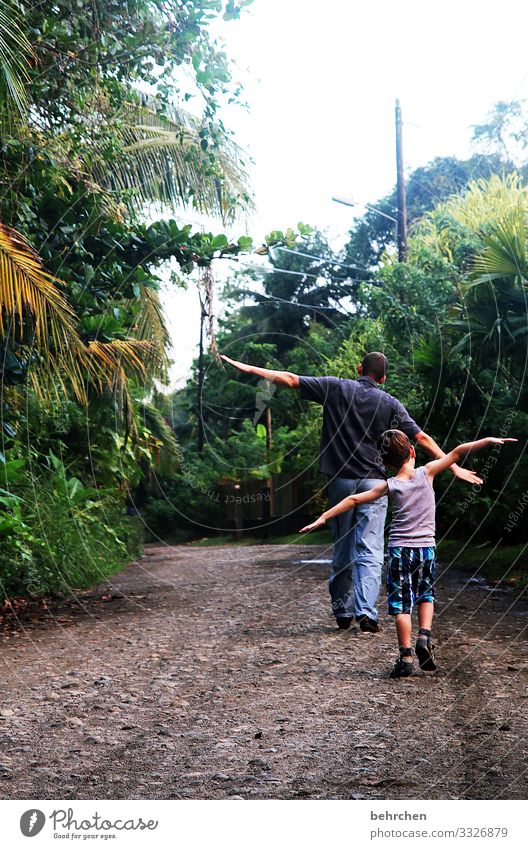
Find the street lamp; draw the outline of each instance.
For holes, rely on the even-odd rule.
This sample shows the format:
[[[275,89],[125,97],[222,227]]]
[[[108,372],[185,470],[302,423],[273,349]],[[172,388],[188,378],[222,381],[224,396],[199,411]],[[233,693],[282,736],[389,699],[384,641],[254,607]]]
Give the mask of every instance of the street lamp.
[[[357,206],[361,206],[366,209],[370,211],[374,212],[380,215],[397,224],[397,219],[379,210],[366,204],[361,204],[351,199],[341,198],[336,196],[332,196],[332,201],[348,206],[352,207]]]

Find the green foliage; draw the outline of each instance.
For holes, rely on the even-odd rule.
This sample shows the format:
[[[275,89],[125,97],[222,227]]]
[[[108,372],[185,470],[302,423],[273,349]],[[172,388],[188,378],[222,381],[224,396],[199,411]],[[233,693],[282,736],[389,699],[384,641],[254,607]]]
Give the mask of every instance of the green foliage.
[[[3,466],[7,489],[0,490],[0,577],[2,594],[6,596],[21,595],[39,596],[55,592],[71,593],[100,582],[127,563],[139,551],[140,537],[139,528],[124,512],[122,498],[117,490],[85,486],[78,478],[69,474],[61,460],[50,452],[47,469],[42,468],[37,471],[22,459],[10,461]]]
[[[493,155],[504,163],[514,163],[514,167],[526,178],[526,144],[528,125],[528,116],[525,101],[514,100],[509,102],[501,101],[495,103],[482,124],[473,125],[473,145],[480,154],[487,155]]]
[[[175,481],[162,481],[163,496],[154,492],[148,497],[146,519],[155,534],[173,536],[176,528],[195,534],[208,533],[224,525],[226,510],[218,494],[223,483],[258,479],[264,482],[274,473],[305,471],[318,481],[315,459],[319,439],[318,416],[304,407],[297,394],[279,389],[268,394],[257,379],[238,375],[218,364],[209,353],[204,361],[203,406],[205,445],[201,453],[197,451],[198,415],[196,401],[198,389],[198,361],[186,387],[171,398],[170,412],[182,451],[180,473]],[[299,232],[306,240],[302,246],[285,244],[282,240],[293,237],[293,231],[268,234],[267,243],[276,242],[271,250],[269,272],[261,275],[259,271],[241,274],[227,284],[222,295],[228,312],[220,321],[218,340],[220,350],[236,358],[266,367],[288,368],[298,373],[318,373],[327,369],[327,359],[336,354],[347,333],[350,317],[343,303],[355,289],[322,236],[299,223]],[[271,445],[268,439],[266,411],[271,403]],[[251,286],[256,280],[262,286],[263,294]]]
[[[436,327],[429,322],[416,350],[415,367],[421,384],[422,416],[433,424],[435,437],[441,442],[445,439],[449,445],[486,433],[523,437],[526,431],[528,403],[525,375],[526,343],[526,298],[527,190],[518,176],[514,174],[503,178],[494,177],[473,182],[465,192],[437,206],[416,230],[411,241],[410,264],[423,270],[423,251],[437,255],[437,260],[451,286],[444,304],[436,300]],[[496,539],[504,535],[506,518],[515,506],[528,484],[528,470],[519,450],[505,447],[499,459],[477,456],[472,464],[481,472],[486,484],[478,495],[464,493],[462,485],[456,484],[456,499],[441,496],[453,483],[443,477],[438,483],[440,494],[439,521],[461,533],[475,532],[477,539]],[[511,542],[522,533],[518,522],[511,531]],[[425,318],[428,311],[422,307],[421,313]]]
[[[185,274],[219,257],[253,250],[252,240],[247,235],[231,242],[224,234],[194,232],[184,219],[189,205],[227,220],[250,204],[240,152],[220,117],[221,104],[239,99],[228,58],[213,39],[209,28],[217,18],[236,19],[248,2],[134,0],[130,3],[66,0],[20,4],[15,0],[8,7],[20,10],[19,24],[4,21],[7,2],[0,6],[0,92],[12,95],[0,99],[1,142],[0,175],[6,190],[0,199],[4,254],[14,266],[16,244],[8,238],[12,226],[29,242],[26,255],[42,265],[40,277],[54,282],[43,297],[30,299],[26,274],[2,272],[2,307],[17,304],[15,333],[5,317],[1,332],[3,399],[2,418],[5,485],[0,494],[0,579],[5,593],[43,594],[91,585],[121,566],[138,550],[138,528],[124,510],[128,492],[140,501],[159,474],[176,475],[181,457],[166,416],[150,402],[155,377],[165,379],[169,339],[159,299],[163,264],[173,259]],[[68,341],[88,355],[73,376],[86,393],[73,396],[62,367],[46,371],[43,350],[57,359],[57,340],[66,322],[49,322],[51,298],[63,299],[71,327]],[[166,216],[147,224],[142,217],[149,203],[177,206],[178,222]],[[291,231],[278,239],[289,244],[297,238]],[[39,369],[34,391],[27,382]],[[182,108],[191,101],[193,118]]]
[[[235,359],[303,374],[328,374],[352,378],[365,352],[383,349],[390,363],[386,389],[402,400],[420,426],[446,448],[486,433],[524,437],[528,424],[528,396],[525,377],[526,345],[526,302],[527,190],[518,174],[475,180],[415,220],[410,237],[408,263],[398,263],[389,250],[379,255],[379,268],[361,278],[349,276],[341,257],[335,257],[316,233],[309,245],[293,254],[279,251],[271,254],[271,274],[247,273],[226,287],[224,295],[228,310],[219,334],[220,348]],[[315,470],[322,413],[318,406],[302,404],[296,393],[278,387],[267,401],[271,408],[273,457],[269,451],[263,464],[266,435],[263,419],[253,420],[259,383],[254,377],[226,372],[207,360],[204,387],[207,444],[202,455],[193,453],[196,430],[196,375],[173,399],[178,435],[196,481],[207,487],[199,498],[181,489],[181,500],[189,500],[203,528],[221,527],[223,513],[212,502],[211,493],[226,472],[241,478],[277,469],[296,475],[310,470],[317,499],[312,506],[315,515],[325,496]],[[470,464],[484,477],[482,489],[472,488],[445,474],[437,479],[439,539],[446,533],[482,542],[506,536],[512,544],[522,537],[523,522],[512,521],[528,487],[528,468],[520,445],[501,448],[500,455],[477,455]],[[322,308],[336,302],[337,287],[348,286],[342,302],[350,309],[327,314]],[[438,179],[446,174],[438,167],[435,172]]]
[[[475,155],[467,160],[459,160],[452,157],[437,157],[430,163],[414,170],[407,179],[407,215],[411,231],[432,210],[448,198],[460,194],[471,182],[481,178],[486,180],[493,175],[508,173],[514,170],[512,162],[494,151]],[[386,252],[394,252],[396,243],[396,187],[385,198],[370,204],[367,213],[357,220],[350,232],[350,237],[346,249],[346,262],[358,265],[361,276],[369,278],[374,273]]]
[[[27,98],[25,86],[28,79],[28,60],[34,56],[30,43],[24,31],[18,10],[18,4],[10,0],[0,0],[0,103],[5,103],[10,98],[21,113],[25,113],[27,106]]]

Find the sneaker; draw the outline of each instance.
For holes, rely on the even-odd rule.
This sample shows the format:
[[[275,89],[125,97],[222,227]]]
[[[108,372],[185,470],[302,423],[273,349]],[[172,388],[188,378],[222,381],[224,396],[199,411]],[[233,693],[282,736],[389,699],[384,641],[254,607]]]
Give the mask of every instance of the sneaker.
[[[352,617],[336,617],[336,622],[339,629],[343,630],[347,630],[351,625],[352,621]]]
[[[359,623],[361,631],[371,633],[378,633],[380,629],[377,621],[372,619],[366,615],[363,615],[356,618]]]
[[[400,653],[392,669],[389,674],[391,678],[409,677],[413,671],[412,649],[402,649],[400,646]]]
[[[431,632],[426,629],[420,629],[417,639],[415,649],[420,668],[425,671],[435,671],[437,668],[434,655],[434,647],[431,641]]]

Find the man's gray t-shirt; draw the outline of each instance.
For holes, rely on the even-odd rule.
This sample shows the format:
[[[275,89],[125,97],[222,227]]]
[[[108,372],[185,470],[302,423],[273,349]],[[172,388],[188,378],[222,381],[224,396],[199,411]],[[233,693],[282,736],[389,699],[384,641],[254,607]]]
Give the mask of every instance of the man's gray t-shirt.
[[[357,380],[328,377],[301,376],[299,385],[301,397],[323,405],[323,421],[319,470],[331,477],[385,479],[386,473],[380,460],[377,442],[382,433],[388,429],[400,429],[411,439],[422,431],[398,400],[383,390],[369,377],[361,377]]]

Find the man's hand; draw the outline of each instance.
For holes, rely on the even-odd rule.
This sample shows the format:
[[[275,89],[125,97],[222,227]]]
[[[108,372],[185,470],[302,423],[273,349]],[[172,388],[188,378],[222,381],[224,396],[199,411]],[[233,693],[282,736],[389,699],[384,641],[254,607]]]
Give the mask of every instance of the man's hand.
[[[251,365],[234,360],[227,356],[222,354],[221,359],[244,373],[252,374],[270,381],[273,383],[291,388],[298,388],[300,383],[299,376],[290,372],[263,368],[257,366]]]
[[[236,368],[240,371],[246,373],[252,373],[252,366],[238,361],[234,360],[227,356],[222,354],[220,356],[222,360]]]
[[[317,520],[310,524],[304,527],[300,531],[300,533],[307,533],[325,525],[326,523],[324,516],[320,516]]]
[[[469,483],[481,485],[483,484],[483,479],[480,478],[474,471],[461,467],[456,464],[452,464],[449,468],[452,473],[457,477],[462,480]]]
[[[483,481],[475,472],[461,467],[454,463],[450,467],[450,469],[454,475],[463,480],[470,483],[481,485]],[[517,442],[518,440],[514,438],[505,438],[487,437],[479,442],[472,444],[475,451],[478,445],[493,445],[497,444],[501,445],[512,442]]]

